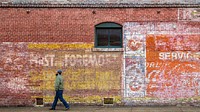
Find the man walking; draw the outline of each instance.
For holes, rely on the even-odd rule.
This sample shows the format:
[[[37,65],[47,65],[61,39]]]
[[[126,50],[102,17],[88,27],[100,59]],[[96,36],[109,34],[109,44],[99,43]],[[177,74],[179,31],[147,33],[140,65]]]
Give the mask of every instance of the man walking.
[[[51,110],[55,110],[58,100],[59,99],[64,105],[67,111],[68,109],[69,111],[69,107],[70,108],[68,103],[67,103],[63,97],[63,88],[64,90],[63,83],[64,83],[63,80],[62,75],[61,77],[62,71],[63,70],[58,70],[56,76],[55,85],[55,89],[56,93],[53,104],[52,103],[52,108],[49,109]]]

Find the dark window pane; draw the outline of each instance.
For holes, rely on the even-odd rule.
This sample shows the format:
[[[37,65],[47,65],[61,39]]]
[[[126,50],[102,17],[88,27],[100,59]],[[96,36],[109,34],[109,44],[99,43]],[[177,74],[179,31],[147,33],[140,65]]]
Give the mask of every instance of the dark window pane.
[[[121,46],[121,29],[110,29],[110,45],[113,46]]]
[[[108,33],[108,29],[97,29],[97,46],[108,46],[108,37],[109,39]]]

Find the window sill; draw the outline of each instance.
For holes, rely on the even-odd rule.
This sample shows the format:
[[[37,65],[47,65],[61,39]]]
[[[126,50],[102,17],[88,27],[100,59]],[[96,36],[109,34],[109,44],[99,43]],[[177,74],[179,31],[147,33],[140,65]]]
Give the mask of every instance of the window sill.
[[[92,48],[92,51],[97,52],[95,51],[99,51],[108,52],[106,51],[113,52],[123,52],[125,50],[122,48]]]

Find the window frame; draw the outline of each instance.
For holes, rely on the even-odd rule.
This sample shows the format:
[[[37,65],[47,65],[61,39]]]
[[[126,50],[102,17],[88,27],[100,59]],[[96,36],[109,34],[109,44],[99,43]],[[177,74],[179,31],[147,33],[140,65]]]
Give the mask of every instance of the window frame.
[[[95,28],[95,48],[122,48],[123,44],[122,35],[123,31],[122,33],[122,25],[112,22],[104,22],[106,23],[101,23],[96,25]],[[120,34],[121,32],[120,37],[120,42],[121,42],[119,46],[111,46],[110,43],[110,33],[107,35],[109,36],[108,39],[108,46],[99,46],[97,45],[98,43],[97,30],[99,29],[106,29],[110,30],[115,29],[120,29]]]

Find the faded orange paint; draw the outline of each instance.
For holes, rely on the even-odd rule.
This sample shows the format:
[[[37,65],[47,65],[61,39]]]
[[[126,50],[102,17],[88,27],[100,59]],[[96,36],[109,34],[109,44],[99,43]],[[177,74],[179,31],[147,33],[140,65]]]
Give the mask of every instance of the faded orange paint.
[[[199,45],[200,41],[200,36],[198,35],[180,35],[173,37],[175,36],[167,35],[148,35],[147,38],[146,42],[147,48],[146,46],[147,51],[146,53],[147,69],[146,78],[148,79],[147,92],[147,96],[153,97],[164,98],[182,98],[198,96],[200,94],[198,88],[200,86],[198,80],[200,77],[199,75],[200,71],[199,55],[198,52],[200,49]]]

